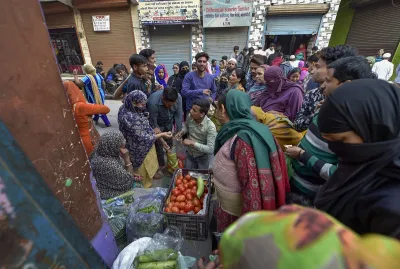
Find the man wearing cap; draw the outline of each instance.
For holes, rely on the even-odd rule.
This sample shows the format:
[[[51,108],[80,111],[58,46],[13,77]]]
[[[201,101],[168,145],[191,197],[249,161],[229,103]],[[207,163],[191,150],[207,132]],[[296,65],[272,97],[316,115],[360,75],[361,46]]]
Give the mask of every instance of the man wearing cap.
[[[295,55],[291,55],[289,59],[289,61],[290,65],[294,68],[298,68],[299,60],[296,60],[296,59]]]
[[[237,67],[237,60],[233,58],[232,58],[228,61],[226,69],[227,70],[223,73],[229,78],[232,73]]]
[[[393,63],[389,62],[391,55],[390,53],[384,53],[382,59],[383,57],[383,60],[379,62],[375,63],[372,69],[372,73],[373,71],[378,77],[380,79],[388,81],[391,77],[393,75],[393,71],[394,67]]]
[[[244,47],[242,52],[238,53],[240,54],[238,55],[236,61],[237,59],[237,64],[238,68],[243,68],[244,60],[245,57],[248,53],[248,48],[246,47]]]

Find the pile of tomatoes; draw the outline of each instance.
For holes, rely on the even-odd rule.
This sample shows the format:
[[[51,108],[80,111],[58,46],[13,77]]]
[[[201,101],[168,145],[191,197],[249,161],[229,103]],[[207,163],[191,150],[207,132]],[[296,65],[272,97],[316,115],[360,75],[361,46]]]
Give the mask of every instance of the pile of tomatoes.
[[[186,177],[181,176],[177,177],[175,184],[175,188],[172,189],[170,197],[167,201],[169,201],[165,206],[164,212],[173,213],[186,214],[192,210],[196,215],[203,207],[203,203],[205,195],[208,191],[207,186],[204,186],[204,192],[200,198],[197,197],[197,180],[193,178],[189,175],[184,176]]]

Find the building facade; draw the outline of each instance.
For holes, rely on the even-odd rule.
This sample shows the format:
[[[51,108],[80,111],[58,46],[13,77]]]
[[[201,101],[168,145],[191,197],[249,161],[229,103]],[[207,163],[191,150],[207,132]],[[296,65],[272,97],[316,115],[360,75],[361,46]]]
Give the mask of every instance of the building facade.
[[[194,61],[194,57],[198,52],[207,51],[213,59],[219,59],[225,55],[229,57],[235,45],[239,46],[240,50],[246,47],[260,47],[267,48],[272,42],[282,47],[282,52],[287,56],[294,53],[297,48],[303,43],[310,52],[312,46],[324,47],[328,45],[340,5],[340,0],[242,0],[231,0],[222,5],[219,1],[208,0],[165,1],[137,0],[71,0],[66,5],[66,0],[60,1],[44,2],[42,6],[56,4],[64,6],[62,17],[60,11],[48,13],[49,8],[43,7],[46,20],[51,34],[55,29],[68,29],[77,35],[72,37],[80,46],[74,46],[79,57],[68,56],[80,63],[95,63],[99,61],[103,61],[105,69],[110,68],[115,63],[123,63],[127,66],[129,56],[145,48],[153,48],[156,52],[157,62],[166,64],[168,71],[172,71],[172,65],[177,62],[186,61],[190,63]],[[109,28],[103,31],[95,31],[93,22],[97,15],[100,21],[105,20]],[[59,19],[54,21],[51,17]]]
[[[347,0],[342,0],[337,17],[336,23],[332,33],[329,45],[333,46],[341,44],[347,44],[356,47],[361,55],[368,56],[376,56],[381,48],[386,52],[391,53],[392,57],[392,61],[396,68],[400,62],[400,23],[399,19],[400,9],[400,0],[355,0],[351,1]],[[394,73],[393,78],[396,77]]]

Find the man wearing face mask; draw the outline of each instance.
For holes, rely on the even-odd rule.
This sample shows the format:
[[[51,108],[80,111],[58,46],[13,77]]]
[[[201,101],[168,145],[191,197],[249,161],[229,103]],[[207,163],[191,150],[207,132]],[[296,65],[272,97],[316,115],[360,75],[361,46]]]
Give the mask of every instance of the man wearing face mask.
[[[293,173],[291,181],[291,191],[293,195],[289,196],[295,199],[289,202],[300,203],[295,197],[303,196],[302,201],[308,201],[309,205],[315,197],[317,191],[331,176],[336,171],[338,162],[337,156],[333,152],[329,150],[327,141],[322,136],[319,130],[318,123],[318,110],[313,118],[310,126],[306,134],[302,139],[298,147],[294,146],[287,147],[286,151],[286,155],[292,158]],[[325,97],[331,94],[341,85],[345,83],[349,83],[353,80],[377,77],[371,71],[368,61],[363,56],[353,56],[339,59],[328,65],[324,84],[323,85],[323,93]]]

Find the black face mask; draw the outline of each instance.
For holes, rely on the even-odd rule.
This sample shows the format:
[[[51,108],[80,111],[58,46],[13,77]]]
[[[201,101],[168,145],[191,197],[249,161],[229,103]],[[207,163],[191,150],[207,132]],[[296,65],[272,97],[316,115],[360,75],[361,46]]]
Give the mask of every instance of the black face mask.
[[[351,164],[365,163],[372,158],[377,158],[380,156],[374,156],[374,153],[371,154],[371,146],[374,146],[370,144],[354,144],[346,143],[335,141],[328,141],[328,146],[330,150],[336,154],[339,158],[341,162]]]
[[[180,70],[179,73],[181,76],[185,76],[189,71],[190,70]]]
[[[228,82],[226,81],[220,81],[219,84],[220,89],[226,89],[228,86]]]

